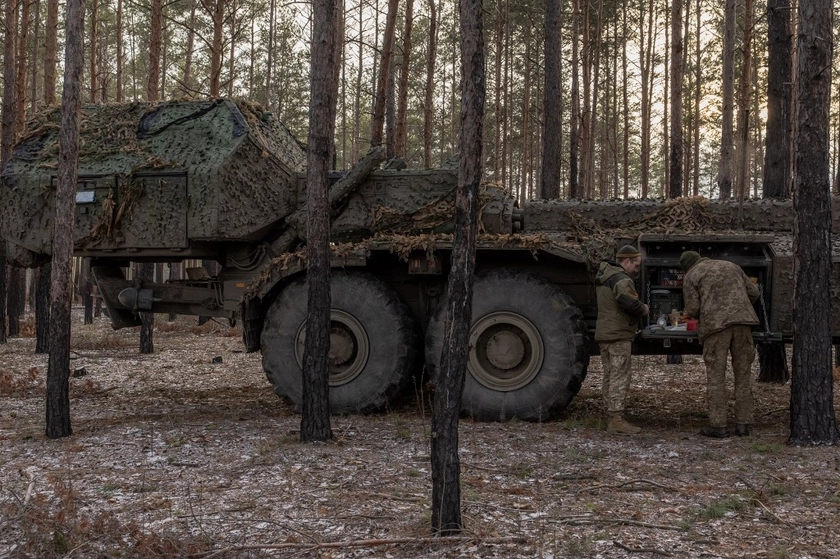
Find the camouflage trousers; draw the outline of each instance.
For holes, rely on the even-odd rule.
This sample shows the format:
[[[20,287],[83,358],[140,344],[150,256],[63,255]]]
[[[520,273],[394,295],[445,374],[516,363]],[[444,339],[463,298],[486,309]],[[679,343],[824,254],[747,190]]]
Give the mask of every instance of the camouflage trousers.
[[[751,369],[756,353],[751,333],[751,327],[747,325],[734,325],[707,336],[703,342],[703,354],[707,375],[707,396],[709,425],[713,427],[725,427],[727,423],[727,395],[725,379],[728,355],[731,353],[735,392],[735,420],[737,424],[752,424],[754,403],[753,398]]]
[[[631,380],[631,341],[617,341],[615,342],[603,342],[599,343],[603,371],[602,394],[604,405],[608,413],[619,413],[624,411],[624,402]]]

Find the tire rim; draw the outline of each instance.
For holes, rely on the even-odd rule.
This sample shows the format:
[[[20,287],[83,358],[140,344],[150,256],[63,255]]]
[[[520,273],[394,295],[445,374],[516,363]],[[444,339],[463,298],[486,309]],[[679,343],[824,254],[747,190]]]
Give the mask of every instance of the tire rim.
[[[486,315],[475,322],[470,330],[468,371],[482,385],[493,390],[505,392],[516,390],[525,386],[533,380],[542,367],[544,356],[544,347],[542,338],[536,326],[526,318],[514,312],[503,311]]]
[[[333,387],[347,384],[359,376],[366,366],[369,355],[370,346],[366,331],[360,322],[353,315],[341,310],[331,309],[330,343],[329,358],[329,386]],[[306,320],[301,325],[296,336],[295,351],[296,360],[302,371],[306,334]]]

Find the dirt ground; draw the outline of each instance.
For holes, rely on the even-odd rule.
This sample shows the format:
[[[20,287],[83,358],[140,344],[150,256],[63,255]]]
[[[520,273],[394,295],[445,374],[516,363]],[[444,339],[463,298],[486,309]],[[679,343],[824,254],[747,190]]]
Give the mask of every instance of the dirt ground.
[[[837,447],[787,447],[789,386],[756,385],[756,423],[752,437],[712,440],[697,435],[705,420],[705,381],[700,358],[688,357],[684,365],[666,365],[663,357],[635,357],[635,378],[628,399],[629,417],[645,429],[639,437],[607,435],[600,417],[600,362],[593,358],[583,390],[561,418],[543,424],[461,422],[462,506],[466,529],[462,538],[430,539],[429,408],[421,387],[397,408],[377,415],[334,417],[335,443],[308,445],[298,443],[299,415],[274,395],[261,369],[259,355],[243,353],[238,332],[212,322],[198,329],[194,317],[170,323],[158,318],[153,355],[139,355],[136,330],[112,332],[103,318],[88,326],[73,324],[73,367],[87,373],[70,379],[73,437],[51,441],[44,437],[46,355],[34,355],[34,338],[19,338],[0,346],[0,559],[23,557],[251,557],[388,558],[743,557],[794,558],[840,556],[837,521],[840,516],[840,473]]]

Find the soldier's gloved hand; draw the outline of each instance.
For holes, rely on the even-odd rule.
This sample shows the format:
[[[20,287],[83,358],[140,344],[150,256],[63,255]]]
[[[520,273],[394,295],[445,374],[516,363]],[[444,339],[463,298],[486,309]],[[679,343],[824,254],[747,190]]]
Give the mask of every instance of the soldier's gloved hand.
[[[649,307],[647,304],[643,304],[644,308],[643,316],[648,316],[649,314]]]

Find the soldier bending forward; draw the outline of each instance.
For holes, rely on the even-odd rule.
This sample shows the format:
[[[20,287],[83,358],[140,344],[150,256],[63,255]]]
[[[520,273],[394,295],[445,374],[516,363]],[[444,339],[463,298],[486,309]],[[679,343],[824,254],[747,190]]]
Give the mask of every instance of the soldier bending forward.
[[[760,323],[752,305],[759,297],[759,290],[738,265],[728,261],[704,258],[694,251],[685,251],[680,258],[680,264],[686,271],[683,288],[686,315],[699,319],[697,333],[703,348],[703,357],[707,374],[707,392],[709,425],[701,430],[702,435],[720,438],[729,436],[726,419],[727,399],[725,380],[727,357],[730,352],[734,374],[736,435],[747,436],[753,417],[753,403],[751,368],[756,354],[752,337],[751,327]]]

